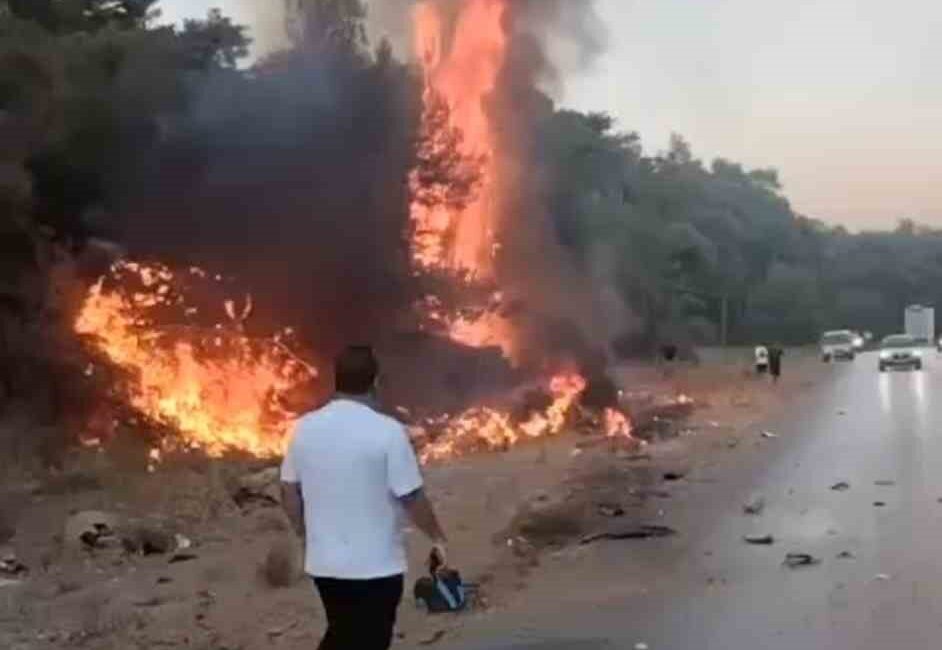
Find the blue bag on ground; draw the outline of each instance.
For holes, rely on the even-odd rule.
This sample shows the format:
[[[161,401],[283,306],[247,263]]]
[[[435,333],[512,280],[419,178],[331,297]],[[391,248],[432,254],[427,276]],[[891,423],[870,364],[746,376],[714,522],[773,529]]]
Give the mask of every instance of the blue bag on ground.
[[[414,588],[414,597],[417,604],[424,605],[429,613],[445,613],[461,611],[467,604],[466,589],[459,573],[453,570],[437,571],[432,577],[424,577],[416,581]]]

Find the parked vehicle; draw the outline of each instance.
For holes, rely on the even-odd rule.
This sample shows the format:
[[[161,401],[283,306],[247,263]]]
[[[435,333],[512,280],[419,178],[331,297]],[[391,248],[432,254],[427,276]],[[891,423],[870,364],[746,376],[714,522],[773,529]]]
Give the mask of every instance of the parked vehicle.
[[[827,363],[833,360],[854,360],[856,355],[855,334],[847,330],[828,331],[822,335],[819,345],[822,362],[823,361]]]
[[[923,366],[922,352],[919,348],[919,343],[915,338],[907,334],[887,336],[882,342],[879,357],[879,371],[884,372],[890,368],[905,368],[917,370],[922,370]]]

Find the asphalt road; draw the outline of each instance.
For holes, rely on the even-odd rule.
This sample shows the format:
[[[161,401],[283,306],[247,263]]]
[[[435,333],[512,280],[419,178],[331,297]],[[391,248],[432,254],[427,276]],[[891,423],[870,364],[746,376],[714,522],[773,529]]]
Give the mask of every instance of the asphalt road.
[[[927,350],[925,371],[878,373],[876,353],[861,354],[855,362],[820,367],[827,377],[812,394],[802,396],[785,416],[767,426],[781,437],[753,442],[754,450],[704,472],[702,484],[689,486],[689,496],[671,504],[663,520],[683,532],[675,541],[605,542],[584,559],[584,580],[567,573],[569,582],[533,596],[532,606],[496,615],[469,630],[454,650],[595,650],[615,648],[662,650],[942,649],[942,358]],[[821,563],[793,570],[782,565],[789,552],[811,553]],[[741,504],[758,493],[768,502],[761,517],[744,516]],[[742,536],[762,533],[776,537],[772,546],[747,546]],[[850,486],[841,492],[830,488],[842,480]]]

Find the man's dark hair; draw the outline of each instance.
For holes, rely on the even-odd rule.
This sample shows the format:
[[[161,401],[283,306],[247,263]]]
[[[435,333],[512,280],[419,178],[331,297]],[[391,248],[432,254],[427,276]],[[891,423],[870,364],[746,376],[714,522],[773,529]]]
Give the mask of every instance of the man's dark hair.
[[[356,395],[361,395],[367,393],[373,388],[378,372],[378,363],[371,347],[367,346],[348,346],[335,360],[335,387],[338,392]]]

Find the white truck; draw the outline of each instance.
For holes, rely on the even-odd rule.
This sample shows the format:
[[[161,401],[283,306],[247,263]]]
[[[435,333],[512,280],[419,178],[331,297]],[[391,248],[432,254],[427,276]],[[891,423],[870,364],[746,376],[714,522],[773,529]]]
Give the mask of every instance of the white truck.
[[[935,340],[935,312],[933,307],[918,305],[911,305],[905,309],[905,333],[921,344],[933,344]]]

